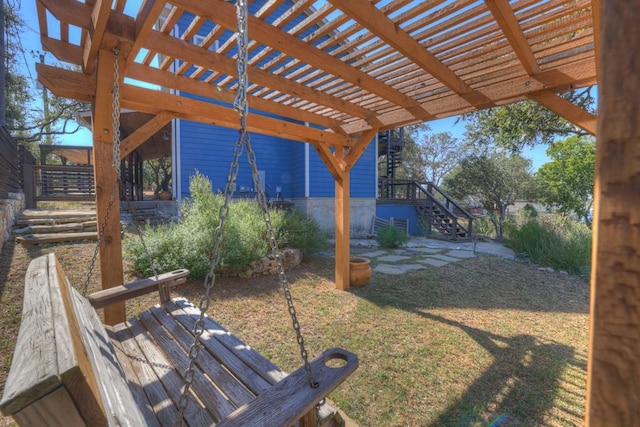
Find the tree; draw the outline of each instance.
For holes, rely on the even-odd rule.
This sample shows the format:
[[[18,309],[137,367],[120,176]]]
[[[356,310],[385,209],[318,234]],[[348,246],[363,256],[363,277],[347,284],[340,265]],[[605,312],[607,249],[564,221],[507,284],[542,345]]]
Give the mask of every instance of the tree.
[[[463,143],[454,137],[449,132],[429,133],[430,128],[424,124],[405,128],[405,136],[402,165],[402,177],[422,182],[427,181],[440,185],[443,178],[459,164],[459,160],[471,154],[471,148],[470,144]]]
[[[460,199],[467,197],[472,197],[477,199],[487,211],[490,220],[494,226],[497,239],[501,241],[503,237],[503,228],[507,207],[514,204],[517,199],[532,197],[536,187],[534,178],[530,171],[531,161],[517,155],[507,155],[499,153],[488,155],[466,157],[455,170],[444,179],[444,187],[452,197]]]
[[[144,180],[145,185],[155,185],[154,195],[156,195],[163,191],[168,191],[170,190],[169,186],[172,174],[171,163],[171,157],[161,157],[163,158],[147,160],[143,164]]]
[[[561,213],[566,215],[572,212],[582,218],[587,226],[591,227],[591,217],[590,212],[593,201],[593,193],[595,162],[595,140],[590,137],[583,137],[573,136],[561,141],[556,142],[546,151],[551,161],[541,166],[537,174],[545,190],[541,197],[541,201],[547,206],[556,208]]]
[[[29,54],[39,59],[45,57],[36,52],[26,52],[22,46],[21,36],[24,32],[24,23],[18,14],[14,5],[5,5],[5,25],[6,39],[4,60],[6,65],[5,76],[6,105],[5,118],[6,127],[21,144],[29,146],[34,143],[41,142],[44,137],[74,133],[79,130],[79,125],[74,122],[74,113],[79,110],[87,108],[87,104],[77,101],[64,98],[59,98],[49,93],[35,94],[34,90],[26,76],[22,74],[23,70],[22,66]],[[45,103],[39,104],[44,97]],[[52,142],[51,138],[47,139]]]
[[[466,139],[482,146],[496,145],[513,153],[518,153],[526,146],[533,146],[541,144],[552,145],[557,135],[566,136],[574,135],[583,136],[588,134],[534,101],[524,101],[522,102],[467,114],[463,116],[466,128]],[[595,101],[590,92],[591,88],[563,94],[562,97],[592,113],[594,112]]]

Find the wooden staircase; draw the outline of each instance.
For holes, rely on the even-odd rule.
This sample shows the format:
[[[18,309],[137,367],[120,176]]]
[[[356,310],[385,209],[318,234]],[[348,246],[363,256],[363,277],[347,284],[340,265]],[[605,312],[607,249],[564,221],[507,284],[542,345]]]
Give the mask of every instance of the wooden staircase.
[[[393,180],[382,178],[379,183],[381,190],[381,200],[387,203],[409,204],[413,205],[418,213],[425,221],[429,228],[429,232],[435,230],[444,237],[450,240],[470,239],[472,234],[473,216],[437,186],[432,183],[421,183],[409,180]]]

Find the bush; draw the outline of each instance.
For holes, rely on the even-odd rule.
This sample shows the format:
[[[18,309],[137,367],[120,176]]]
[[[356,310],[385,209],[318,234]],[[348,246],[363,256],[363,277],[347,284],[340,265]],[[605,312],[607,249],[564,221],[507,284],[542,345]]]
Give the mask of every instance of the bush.
[[[390,224],[379,230],[376,236],[376,240],[381,247],[388,248],[397,248],[408,241],[409,241],[409,236],[403,231]]]
[[[530,221],[520,226],[510,222],[506,230],[507,238],[506,244],[518,253],[524,253],[534,262],[538,264],[551,267],[557,270],[564,270],[573,274],[585,274],[588,270],[590,264],[591,246],[591,230],[583,224],[571,220],[549,219],[538,219]]]
[[[286,245],[302,249],[305,255],[312,254],[328,248],[329,244],[326,235],[320,228],[317,222],[311,217],[296,211],[284,213],[281,217],[281,223],[275,225],[278,230],[278,241],[280,245]]]
[[[210,268],[210,255],[215,243],[214,238],[215,230],[219,223],[219,213],[224,201],[224,196],[213,194],[211,182],[198,172],[191,179],[190,183],[191,201],[184,206],[181,221],[173,224],[147,228],[144,233],[144,239],[151,256],[148,256],[139,238],[127,238],[124,243],[125,253],[132,259],[135,269],[142,274],[149,275],[153,274],[152,262],[158,272],[173,270],[179,268],[189,268],[192,277],[204,277]],[[243,272],[250,263],[261,259],[269,253],[271,249],[267,237],[266,225],[259,204],[254,200],[234,200],[229,206],[229,214],[225,223],[219,268],[225,268],[235,272]],[[298,213],[286,213],[282,211],[270,211],[271,220],[280,247],[288,244],[302,249],[306,255],[323,248],[326,241],[315,221]]]

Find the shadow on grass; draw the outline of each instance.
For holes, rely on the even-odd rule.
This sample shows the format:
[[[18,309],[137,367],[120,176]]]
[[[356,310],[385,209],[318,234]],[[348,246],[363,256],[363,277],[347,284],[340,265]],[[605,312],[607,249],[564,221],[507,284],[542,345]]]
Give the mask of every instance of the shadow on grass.
[[[553,342],[542,342],[532,335],[519,335],[508,338],[426,312],[416,312],[421,316],[446,325],[458,328],[463,331],[489,353],[494,359],[493,363],[469,386],[464,394],[447,408],[430,426],[460,426],[483,425],[489,422],[491,426],[504,425],[547,425],[550,417],[549,412],[555,405],[555,399],[563,385],[561,379],[564,370],[574,357],[574,351],[571,347]],[[556,408],[552,418],[566,420],[578,418],[582,415],[569,408]]]

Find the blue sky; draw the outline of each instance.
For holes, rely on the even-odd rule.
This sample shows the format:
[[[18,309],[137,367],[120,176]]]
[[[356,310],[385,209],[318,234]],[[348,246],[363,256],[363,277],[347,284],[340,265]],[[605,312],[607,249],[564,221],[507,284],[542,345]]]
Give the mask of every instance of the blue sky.
[[[28,69],[25,65],[25,74],[30,77],[35,85],[36,76],[35,67],[35,61],[30,52],[33,51],[43,52],[39,39],[38,23],[35,4],[35,0],[23,0],[21,14],[25,24],[25,31],[22,35],[22,41],[26,52],[23,60],[28,64]],[[449,132],[456,138],[462,139],[464,132],[464,123],[461,122],[456,124],[456,117],[455,117],[428,122],[433,132]],[[84,128],[72,135],[66,135],[59,138],[61,144],[76,145],[91,145],[91,132]],[[547,148],[546,146],[539,146],[532,148],[526,148],[523,153],[524,156],[532,159],[532,165],[535,171],[544,163],[549,160],[545,153]],[[53,62],[54,58],[48,53],[45,62]]]

